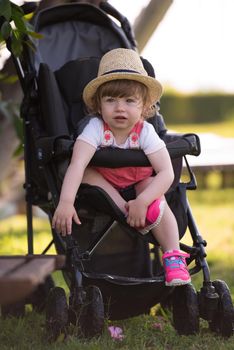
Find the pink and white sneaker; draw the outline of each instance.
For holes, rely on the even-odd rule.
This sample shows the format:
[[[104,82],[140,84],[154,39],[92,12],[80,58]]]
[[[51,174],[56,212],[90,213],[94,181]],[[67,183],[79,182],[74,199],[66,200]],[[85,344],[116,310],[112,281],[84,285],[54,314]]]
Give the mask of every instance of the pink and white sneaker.
[[[164,253],[162,257],[165,273],[165,282],[166,286],[174,286],[183,285],[187,284],[191,282],[191,278],[189,274],[185,258],[189,257],[189,254],[183,252],[179,250],[174,250],[172,251],[168,251]]]
[[[157,199],[151,203],[148,207],[148,209],[146,215],[146,226],[142,229],[139,230],[140,233],[144,235],[148,233],[151,229],[157,226],[160,222],[163,215],[164,210],[165,206],[165,200],[159,199]]]

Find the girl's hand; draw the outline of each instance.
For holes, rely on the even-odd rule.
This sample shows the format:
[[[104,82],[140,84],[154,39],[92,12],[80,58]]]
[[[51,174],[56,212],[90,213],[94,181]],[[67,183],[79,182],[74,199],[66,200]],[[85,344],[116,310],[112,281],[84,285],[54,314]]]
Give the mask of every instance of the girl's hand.
[[[62,234],[62,236],[70,235],[72,231],[72,220],[74,220],[78,225],[81,224],[80,220],[76,212],[75,207],[71,203],[63,202],[59,202],[59,204],[54,214],[52,221],[52,228],[56,230],[57,232]]]
[[[141,200],[137,198],[135,200],[131,200],[126,204],[126,208],[128,212],[127,222],[131,227],[140,228],[144,227],[145,226],[145,222],[147,210],[147,205]]]

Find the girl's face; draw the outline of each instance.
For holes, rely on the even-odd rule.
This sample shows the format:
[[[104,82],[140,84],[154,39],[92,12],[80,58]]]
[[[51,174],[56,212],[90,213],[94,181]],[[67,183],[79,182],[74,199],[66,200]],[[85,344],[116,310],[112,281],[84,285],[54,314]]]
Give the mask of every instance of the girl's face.
[[[109,126],[112,131],[117,133],[125,131],[129,132],[138,121],[142,119],[143,107],[143,102],[141,97],[137,96],[126,96],[121,97],[103,96],[101,99],[100,113],[103,119]]]

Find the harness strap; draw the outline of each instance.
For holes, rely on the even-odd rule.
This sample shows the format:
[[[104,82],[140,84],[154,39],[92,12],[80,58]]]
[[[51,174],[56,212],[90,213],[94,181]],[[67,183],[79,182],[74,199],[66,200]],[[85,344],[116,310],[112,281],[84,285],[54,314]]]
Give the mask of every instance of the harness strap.
[[[140,145],[139,144],[139,139],[141,131],[143,127],[143,121],[138,121],[134,126],[130,132],[128,136],[129,144],[129,148],[132,149],[139,149]],[[105,147],[112,146],[114,142],[114,137],[112,132],[110,129],[110,128],[106,122],[102,122],[104,123],[104,128],[103,139],[101,145],[103,147]]]

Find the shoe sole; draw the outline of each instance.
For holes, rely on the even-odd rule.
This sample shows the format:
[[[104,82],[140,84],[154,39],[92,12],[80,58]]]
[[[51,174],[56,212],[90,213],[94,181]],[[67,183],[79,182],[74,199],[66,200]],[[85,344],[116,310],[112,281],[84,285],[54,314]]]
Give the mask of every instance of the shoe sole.
[[[168,286],[176,286],[185,285],[191,283],[191,279],[185,280],[177,279],[175,279],[170,282],[166,282],[165,280],[165,285]]]

